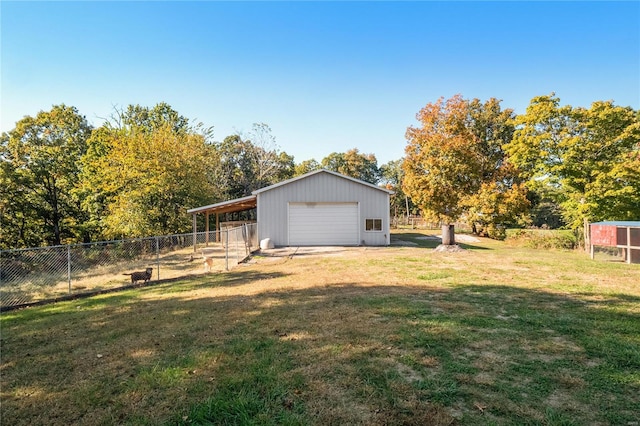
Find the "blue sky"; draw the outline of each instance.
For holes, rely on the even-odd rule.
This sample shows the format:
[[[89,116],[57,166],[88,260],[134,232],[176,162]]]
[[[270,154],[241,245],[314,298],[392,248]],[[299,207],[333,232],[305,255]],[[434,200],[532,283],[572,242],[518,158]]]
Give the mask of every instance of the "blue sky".
[[[136,104],[150,107],[163,100],[185,116],[213,127],[216,141],[238,131],[247,132],[256,121],[269,124],[280,148],[295,157],[296,162],[357,148],[363,153],[375,153],[380,164],[403,157],[406,127],[415,124],[415,115],[425,104],[460,93],[466,98],[502,98],[502,106],[523,113],[532,97],[556,92],[563,104],[588,107],[593,101],[612,99],[618,104],[640,109],[640,2],[206,2],[0,2],[1,25],[1,131],[10,131],[18,120],[60,103],[75,106],[96,127],[118,107]]]

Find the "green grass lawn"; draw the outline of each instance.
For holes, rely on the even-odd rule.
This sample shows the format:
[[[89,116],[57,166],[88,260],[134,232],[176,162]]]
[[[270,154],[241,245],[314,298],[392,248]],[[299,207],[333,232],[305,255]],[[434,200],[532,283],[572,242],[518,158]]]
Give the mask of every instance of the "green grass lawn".
[[[164,424],[383,425],[637,425],[640,420],[640,265],[590,260],[583,252],[524,249],[485,239],[471,244],[464,253],[433,253],[436,243],[415,230],[394,236],[418,245],[412,247],[356,248],[345,252],[277,258],[258,256],[234,271],[1,314],[1,424],[14,425],[125,424],[148,425]]]

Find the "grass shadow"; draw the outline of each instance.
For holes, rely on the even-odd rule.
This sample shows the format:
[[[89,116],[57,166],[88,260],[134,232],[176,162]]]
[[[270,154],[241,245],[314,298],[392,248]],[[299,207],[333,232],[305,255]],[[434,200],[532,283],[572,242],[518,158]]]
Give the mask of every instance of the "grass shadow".
[[[489,247],[466,243],[457,242],[458,245],[462,248],[469,250],[493,250],[493,249]]]
[[[351,423],[362,418],[362,412],[334,409],[334,405],[371,407],[370,424],[387,424],[401,418],[412,424],[428,415],[453,422],[454,407],[467,406],[462,424],[483,423],[483,415],[513,421],[532,421],[549,416],[550,398],[561,397],[566,405],[553,407],[553,415],[563,419],[579,418],[579,423],[631,421],[639,387],[633,372],[640,367],[637,344],[630,338],[640,332],[637,314],[617,312],[618,298],[602,302],[609,310],[578,303],[573,297],[503,286],[470,285],[435,291],[414,286],[402,288],[384,286],[362,287],[357,283],[342,283],[327,287],[286,291],[266,291],[250,298],[230,296],[224,298],[141,300],[137,307],[131,295],[113,295],[80,303],[78,312],[66,312],[68,325],[91,319],[91,326],[83,331],[90,338],[52,344],[60,350],[78,352],[86,344],[102,357],[93,366],[92,376],[108,388],[104,393],[92,391],[87,405],[100,412],[99,404],[115,397],[117,406],[133,408],[125,400],[142,391],[153,393],[155,398],[171,398],[172,390],[185,388],[204,398],[171,419],[179,424],[189,424],[188,419],[213,422],[231,415],[259,423],[264,414],[302,423],[309,422],[321,406],[320,423]],[[56,363],[42,348],[17,345],[29,338],[43,346],[39,336],[49,332],[58,338],[70,333],[81,338],[50,312],[20,330],[11,325],[3,361],[21,364],[25,368],[35,362],[43,364],[26,379],[25,385],[52,391]],[[271,274],[241,272],[227,275],[221,285],[228,286],[254,279],[271,279]],[[112,368],[124,368],[127,384],[124,388],[108,380]],[[16,400],[8,400],[8,419],[17,414]],[[75,387],[68,379],[56,379],[61,387]],[[31,397],[43,405],[33,413],[49,406],[45,399]],[[623,388],[616,377],[631,377]],[[140,353],[156,354],[147,360],[136,357]],[[342,389],[338,401],[330,388]],[[216,380],[207,384],[206,376],[215,374]],[[69,374],[73,377],[80,373],[75,365]],[[121,352],[122,362],[109,356]],[[475,403],[485,407],[482,411],[473,409]],[[603,403],[593,403],[592,397],[602,398]],[[203,381],[189,379],[199,377],[203,369]],[[621,300],[639,302],[638,297]],[[134,309],[122,309],[125,302]]]

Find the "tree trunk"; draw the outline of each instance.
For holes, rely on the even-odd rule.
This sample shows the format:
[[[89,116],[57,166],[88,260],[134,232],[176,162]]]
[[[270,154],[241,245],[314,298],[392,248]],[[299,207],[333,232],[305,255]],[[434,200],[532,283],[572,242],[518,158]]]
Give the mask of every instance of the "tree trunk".
[[[409,215],[410,217],[409,210],[408,196],[405,196],[406,211],[407,219],[407,225],[409,221]]]
[[[442,244],[445,245],[455,245],[455,238],[454,225],[452,224],[444,224],[446,225],[442,225]]]
[[[585,252],[589,253],[590,251],[590,226],[588,218],[584,218],[583,226],[584,240],[584,246]]]

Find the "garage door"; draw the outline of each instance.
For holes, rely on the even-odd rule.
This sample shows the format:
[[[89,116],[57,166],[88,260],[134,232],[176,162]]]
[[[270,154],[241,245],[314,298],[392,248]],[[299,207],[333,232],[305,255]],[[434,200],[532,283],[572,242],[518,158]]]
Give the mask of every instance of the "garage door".
[[[359,236],[358,203],[289,203],[289,245],[293,246],[300,245],[357,245]]]

